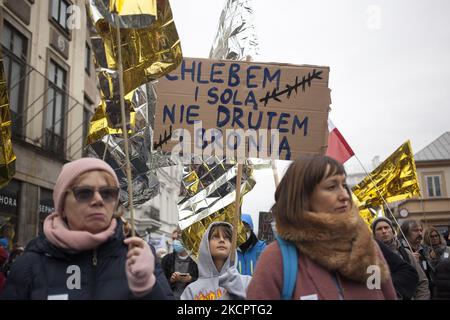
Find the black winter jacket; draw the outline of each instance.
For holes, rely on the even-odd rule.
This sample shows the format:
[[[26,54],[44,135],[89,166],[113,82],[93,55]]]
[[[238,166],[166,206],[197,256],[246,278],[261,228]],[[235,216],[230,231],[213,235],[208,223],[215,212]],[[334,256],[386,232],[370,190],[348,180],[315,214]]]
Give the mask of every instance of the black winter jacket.
[[[399,298],[405,300],[410,300],[415,294],[417,286],[419,282],[419,276],[416,270],[410,264],[405,261],[382,242],[378,240],[376,240],[390,269],[393,284]]]
[[[172,290],[176,287],[174,283],[170,283],[170,279],[171,275],[175,272],[175,256],[176,254],[177,253],[173,252],[168,254],[163,257],[161,262],[162,268],[169,283]],[[188,257],[189,262],[188,273],[191,275],[192,279],[191,283],[197,280],[198,278],[198,267],[195,261],[190,257]]]
[[[39,300],[54,299],[89,300],[101,299],[105,300],[128,299],[137,299],[129,289],[125,269],[128,247],[123,243],[124,239],[122,223],[119,219],[115,235],[96,249],[82,252],[74,252],[53,246],[42,234],[29,243],[24,253],[13,264],[1,299],[28,299]],[[156,277],[156,284],[150,293],[140,299],[173,299],[173,294],[158,262],[156,263],[154,273]]]
[[[435,299],[444,300],[450,300],[450,259],[443,259],[436,265],[435,290]]]

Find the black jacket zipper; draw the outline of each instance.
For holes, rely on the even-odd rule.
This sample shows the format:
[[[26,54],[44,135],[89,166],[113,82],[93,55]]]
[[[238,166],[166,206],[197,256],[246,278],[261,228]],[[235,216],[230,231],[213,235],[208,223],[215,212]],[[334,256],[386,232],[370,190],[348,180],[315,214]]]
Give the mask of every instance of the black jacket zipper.
[[[92,263],[92,276],[91,287],[92,299],[95,299],[96,295],[96,278],[97,260],[97,253],[96,249],[93,250]]]

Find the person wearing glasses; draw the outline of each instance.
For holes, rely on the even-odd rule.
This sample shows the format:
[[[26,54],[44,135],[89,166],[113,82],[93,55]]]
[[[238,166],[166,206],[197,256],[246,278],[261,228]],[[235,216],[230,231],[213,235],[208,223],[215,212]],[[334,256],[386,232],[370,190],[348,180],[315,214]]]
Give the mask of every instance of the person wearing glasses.
[[[162,272],[155,276],[155,258],[148,244],[139,237],[125,237],[122,220],[115,217],[119,201],[119,182],[114,170],[104,161],[94,158],[81,158],[64,165],[57,179],[53,193],[55,211],[44,220],[43,233],[29,243],[25,251],[13,264],[3,293],[0,299],[64,300],[69,299],[164,299],[168,297],[165,291],[167,283]]]
[[[426,229],[423,240],[424,244],[426,248],[426,252],[425,255],[431,266],[435,268],[440,261],[444,259],[450,259],[450,247],[448,247],[444,238],[439,232],[436,228],[431,226]]]
[[[447,246],[444,238],[440,233],[437,228],[430,226],[425,231],[423,239],[424,251],[424,255],[430,267],[430,276],[432,283],[431,290],[433,299],[442,299],[442,296],[445,296],[445,299],[449,299],[450,295],[450,275],[447,273],[450,268],[450,247]],[[447,292],[444,294],[441,292]]]

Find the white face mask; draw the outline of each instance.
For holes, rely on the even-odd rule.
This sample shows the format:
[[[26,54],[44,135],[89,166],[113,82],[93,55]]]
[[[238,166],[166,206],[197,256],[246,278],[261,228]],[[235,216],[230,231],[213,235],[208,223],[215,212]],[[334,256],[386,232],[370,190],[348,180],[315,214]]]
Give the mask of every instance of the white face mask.
[[[246,233],[247,237],[247,239],[249,239],[251,235],[251,231],[247,231]]]

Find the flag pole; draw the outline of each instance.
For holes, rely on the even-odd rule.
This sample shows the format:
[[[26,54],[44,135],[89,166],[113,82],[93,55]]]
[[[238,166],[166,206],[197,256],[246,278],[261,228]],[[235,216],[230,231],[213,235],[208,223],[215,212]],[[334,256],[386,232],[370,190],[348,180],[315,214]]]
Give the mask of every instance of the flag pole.
[[[134,237],[136,233],[135,232],[135,221],[134,217],[133,196],[133,191],[131,169],[130,158],[129,154],[128,133],[126,123],[126,116],[124,100],[123,73],[122,57],[121,48],[120,28],[118,11],[115,6],[112,13],[115,20],[116,34],[118,62],[118,71],[120,98],[120,103],[122,122],[122,129],[123,133],[125,154],[126,162],[126,170],[128,186],[128,197],[131,225],[131,236]]]
[[[241,180],[243,168],[243,164],[242,163],[238,163],[237,168],[236,185],[235,204],[235,208],[232,226],[233,224],[232,241],[231,246],[230,265],[233,266],[236,260],[237,238],[237,232],[240,214],[240,202]]]
[[[273,160],[272,158],[271,163],[273,174],[275,186],[275,190],[278,187],[279,183],[279,177],[277,168],[276,163],[274,159]]]
[[[380,196],[394,221],[397,226],[398,226],[399,230],[407,244],[411,252],[415,252],[412,248],[410,244],[402,230],[397,220],[389,207],[389,206],[385,199],[378,188],[377,188],[376,184],[373,180],[370,174],[369,174],[364,166],[355,153],[355,157],[363,169],[367,177],[369,177],[370,180],[373,184],[379,196]]]
[[[232,233],[232,238],[230,256],[230,265],[233,266],[236,260],[237,238],[237,231],[239,222],[240,214],[240,202],[241,184],[243,167],[243,163],[239,163],[239,158],[237,157],[238,162],[237,169],[236,184],[235,205],[235,209],[232,224],[233,228]],[[244,150],[247,150],[247,139],[244,139]],[[247,55],[246,60],[248,62],[252,61],[252,57]]]

